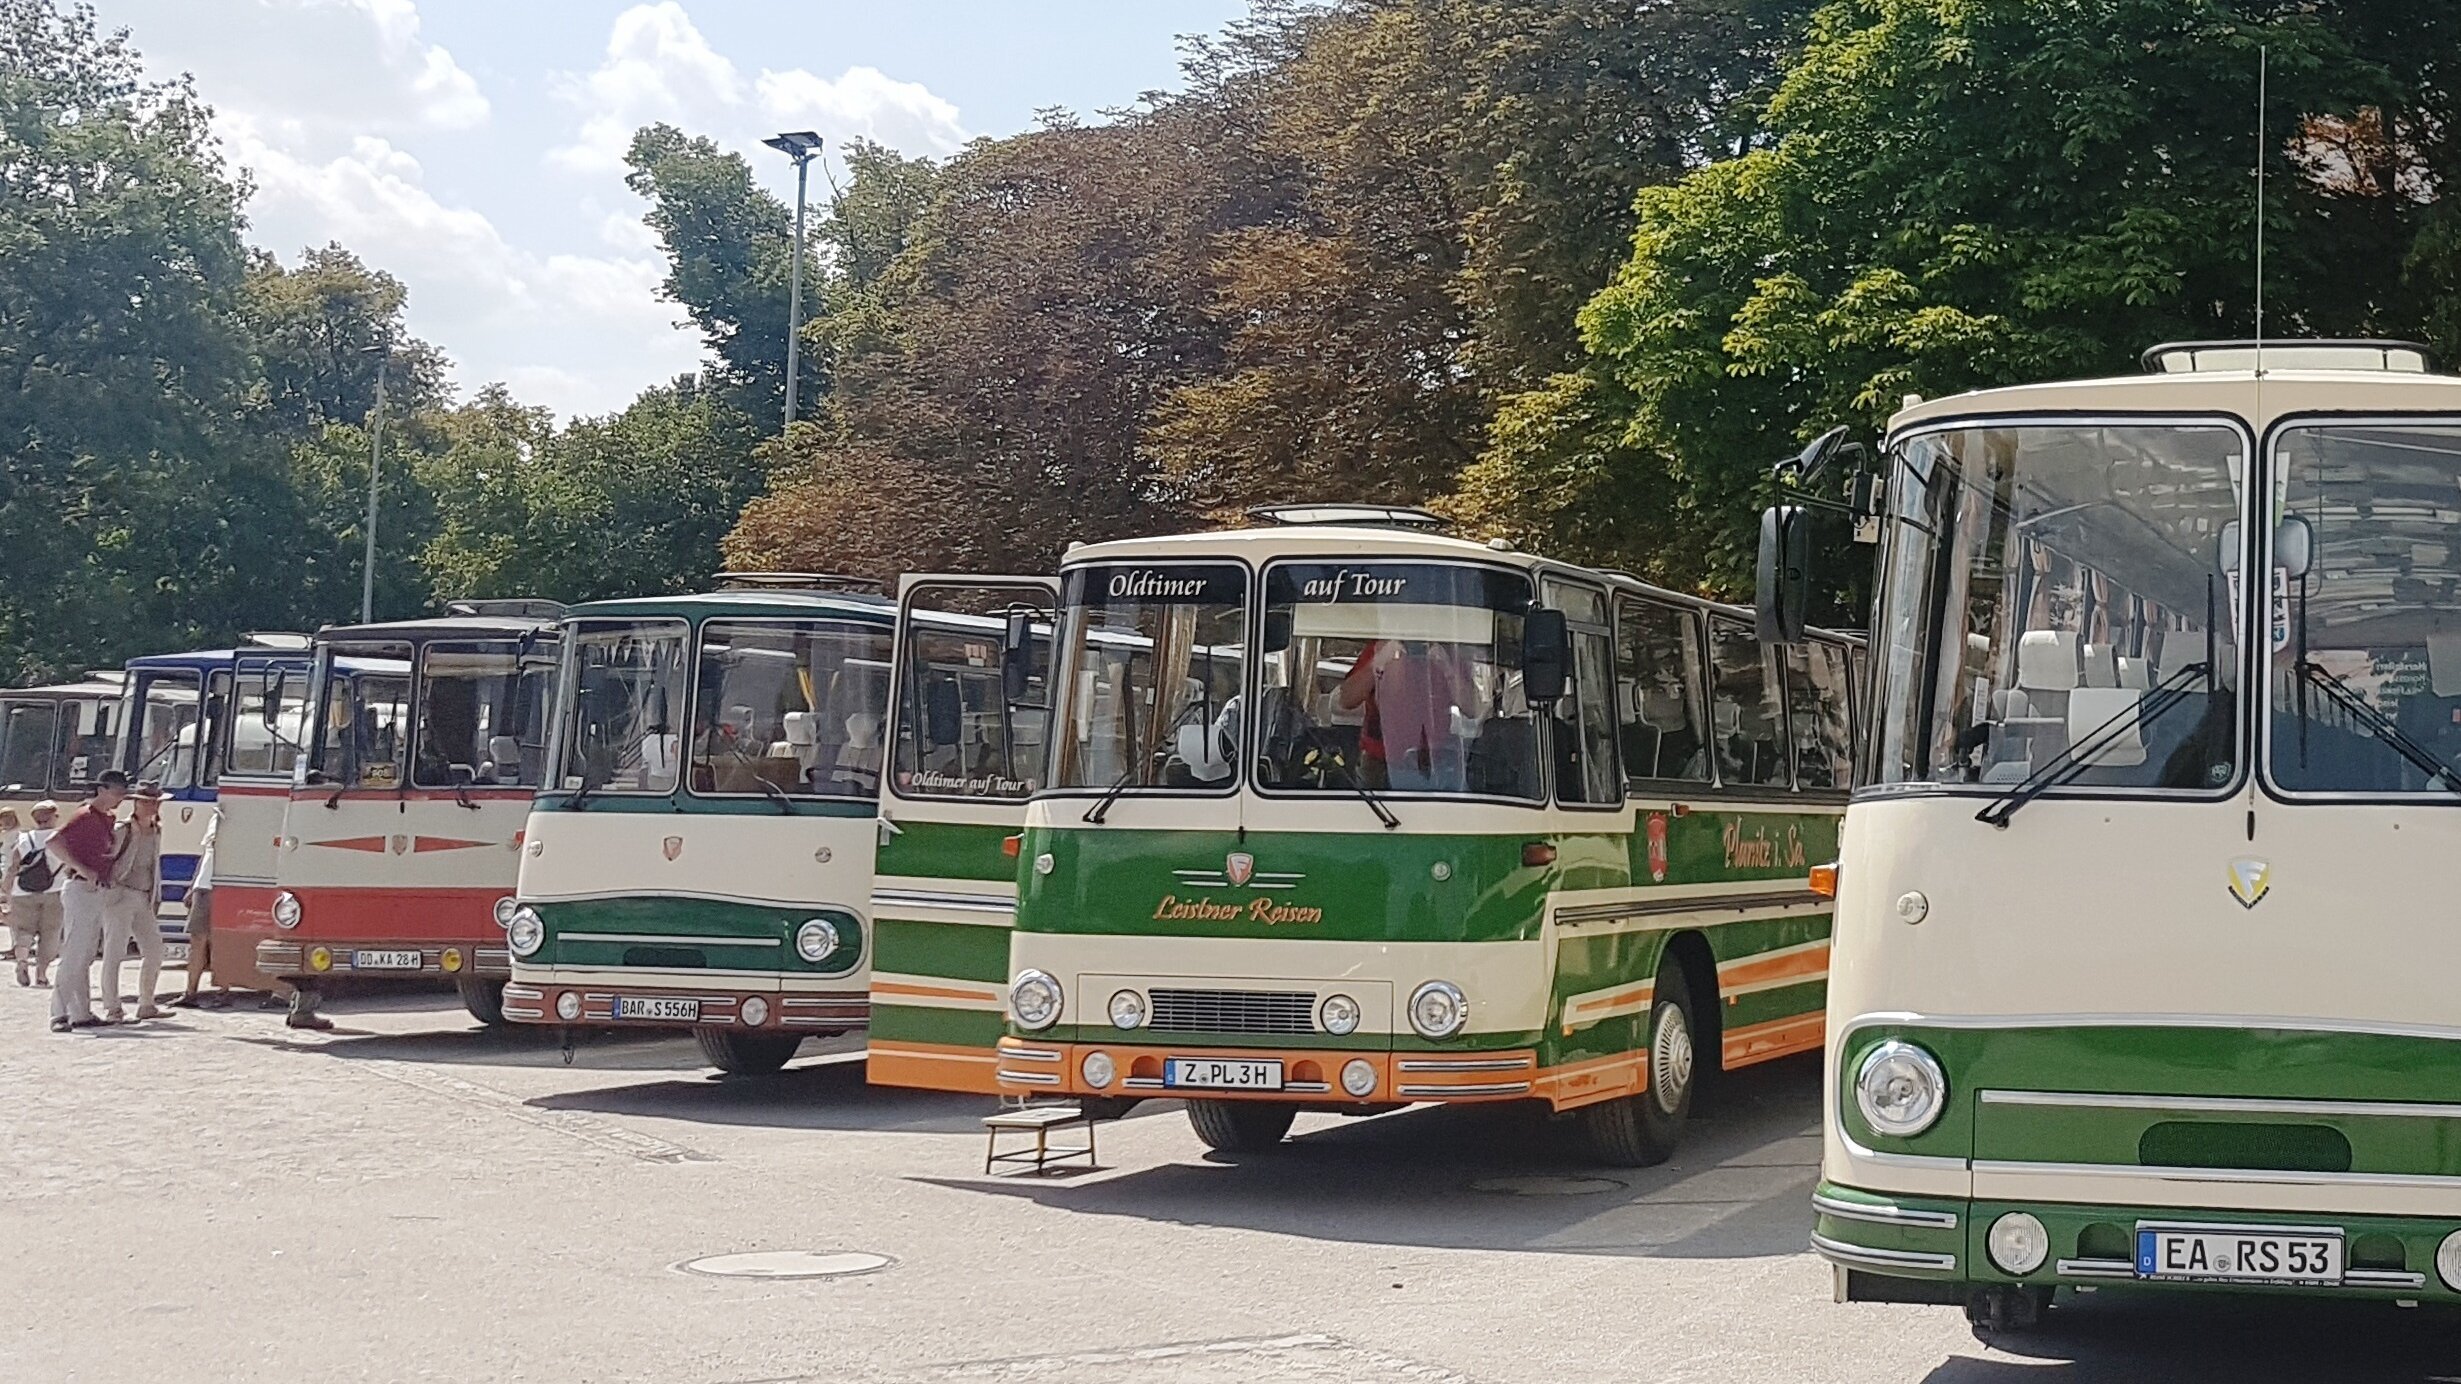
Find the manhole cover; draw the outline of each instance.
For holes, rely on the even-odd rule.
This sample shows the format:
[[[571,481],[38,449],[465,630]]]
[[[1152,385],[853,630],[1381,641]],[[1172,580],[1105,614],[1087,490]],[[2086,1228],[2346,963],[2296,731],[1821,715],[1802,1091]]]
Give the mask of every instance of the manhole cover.
[[[1626,1184],[1611,1179],[1599,1178],[1543,1176],[1525,1176],[1484,1179],[1471,1184],[1473,1190],[1478,1192],[1525,1197],[1591,1195],[1623,1190]]]
[[[711,1276],[774,1279],[811,1279],[859,1275],[883,1269],[895,1262],[888,1257],[872,1253],[789,1250],[718,1255],[688,1261],[676,1266],[686,1272]]]

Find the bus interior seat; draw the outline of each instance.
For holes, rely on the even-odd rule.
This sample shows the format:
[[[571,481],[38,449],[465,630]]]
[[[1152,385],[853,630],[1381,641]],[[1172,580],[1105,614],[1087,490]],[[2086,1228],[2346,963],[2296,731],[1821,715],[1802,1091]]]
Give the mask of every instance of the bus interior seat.
[[[2437,697],[2461,697],[2461,628],[2439,625],[2427,632],[2426,653],[2430,678],[2430,691]]]
[[[2085,687],[2072,692],[2067,711],[2067,735],[2070,746],[2083,747],[2091,736],[2099,748],[2088,757],[2095,766],[2126,767],[2143,764],[2147,757],[2142,725],[2136,713],[2142,695],[2135,689],[2106,687]]]
[[[2028,630],[2019,640],[2016,685],[2030,691],[2069,693],[2081,684],[2077,634],[2068,631]]]
[[[2108,689],[2118,687],[2119,681],[2115,652],[2109,644],[2080,644],[2079,686],[2083,687]]]
[[[2147,659],[2140,657],[2120,656],[2116,660],[2117,686],[2141,691],[2148,690],[2153,684]]]

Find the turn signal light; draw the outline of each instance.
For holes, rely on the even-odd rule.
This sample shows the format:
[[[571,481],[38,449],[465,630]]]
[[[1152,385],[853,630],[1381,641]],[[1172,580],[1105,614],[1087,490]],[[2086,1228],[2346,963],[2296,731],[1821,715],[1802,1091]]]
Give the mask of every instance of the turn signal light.
[[[1558,850],[1553,844],[1542,842],[1528,842],[1522,847],[1521,862],[1524,867],[1542,867],[1552,865],[1558,859]]]
[[[1811,892],[1820,898],[1834,900],[1838,893],[1839,866],[1836,861],[1811,867],[1808,874],[1808,886]]]
[[[1022,834],[1004,837],[1002,843],[1002,851],[1005,856],[1013,859],[1020,856],[1022,845]]]

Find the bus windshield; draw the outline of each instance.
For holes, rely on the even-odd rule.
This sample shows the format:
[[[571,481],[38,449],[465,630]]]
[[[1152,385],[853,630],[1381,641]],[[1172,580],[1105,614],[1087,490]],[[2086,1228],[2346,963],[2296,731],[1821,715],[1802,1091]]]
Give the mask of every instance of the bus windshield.
[[[694,794],[724,796],[816,796],[869,799],[878,795],[894,632],[884,624],[800,621],[711,620],[702,623],[692,731],[691,787]]]
[[[686,702],[686,645],[690,628],[682,620],[581,621],[565,627],[567,704],[556,783],[567,792],[664,795],[673,793],[679,781]]]
[[[1073,569],[1064,576],[1058,751],[1052,786],[1065,789],[1156,788],[1223,792],[1233,783],[1239,695],[1245,677],[1247,571],[1234,563],[1099,565]]]
[[[133,781],[154,783],[168,792],[199,787],[201,724],[200,678],[193,672],[145,672],[134,676],[129,697],[134,712],[125,716],[124,731],[133,741],[126,766]]]
[[[1259,787],[1279,792],[1355,792],[1360,785],[1379,792],[1470,795],[1535,800],[1543,794],[1535,718],[1521,691],[1522,624],[1533,593],[1527,576],[1500,568],[1405,562],[1282,562],[1266,569],[1259,707],[1251,747]]]
[[[2271,560],[2275,618],[2269,691],[2268,770],[2274,782],[2288,791],[2349,794],[2448,793],[2461,779],[2431,780],[2430,768],[2448,774],[2461,769],[2461,545],[2453,535],[2461,519],[2461,423],[2400,423],[2289,426],[2279,436],[2273,471],[2280,511]]]
[[[1891,485],[1892,545],[1881,576],[1874,783],[2018,787],[2066,755],[2083,762],[2072,782],[2086,788],[2214,790],[2237,774],[2233,644],[2237,522],[2247,454],[2239,430],[2219,423],[2030,423],[1961,427],[1919,435],[1902,444]]]
[[[243,670],[235,680],[235,694],[227,723],[229,732],[219,752],[222,774],[289,777],[306,734],[308,675],[304,667]]]
[[[459,785],[536,787],[543,769],[547,698],[552,684],[555,655],[552,641],[427,643],[421,651],[414,784],[437,789]]]
[[[311,781],[340,787],[394,790],[403,789],[411,736],[409,720],[410,680],[406,646],[397,658],[370,658],[353,661],[363,666],[348,671],[334,667],[331,657],[320,658],[315,676],[324,678],[321,689],[322,731],[313,752]]]

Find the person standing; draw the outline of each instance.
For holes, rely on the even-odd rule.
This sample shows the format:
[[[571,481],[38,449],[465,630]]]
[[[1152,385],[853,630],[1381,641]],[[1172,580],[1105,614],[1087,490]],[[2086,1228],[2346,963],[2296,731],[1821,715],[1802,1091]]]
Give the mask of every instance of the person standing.
[[[44,848],[58,827],[58,805],[47,798],[32,805],[33,828],[21,831],[7,847],[6,866],[0,866],[0,912],[6,915],[14,940],[16,980],[19,985],[49,986],[50,970],[61,944],[61,875]]]
[[[220,817],[218,809],[210,818],[201,842],[198,864],[186,896],[189,949],[184,993],[172,1003],[177,1007],[193,1008],[199,1005],[199,980],[211,970],[212,918],[212,881]],[[227,1002],[227,988],[217,985],[214,998],[216,1007]]]
[[[162,1017],[155,999],[164,954],[159,921],[162,792],[151,782],[140,785],[134,794],[130,821],[118,829],[101,940],[105,1023],[125,1022],[119,979],[132,940],[141,958],[137,1020]]]
[[[94,1013],[92,998],[92,967],[99,955],[117,844],[116,813],[127,797],[128,779],[120,770],[108,770],[98,777],[93,798],[73,812],[45,845],[54,866],[67,876],[62,886],[63,943],[54,987],[51,1027],[55,1033],[101,1025],[104,1021]]]

